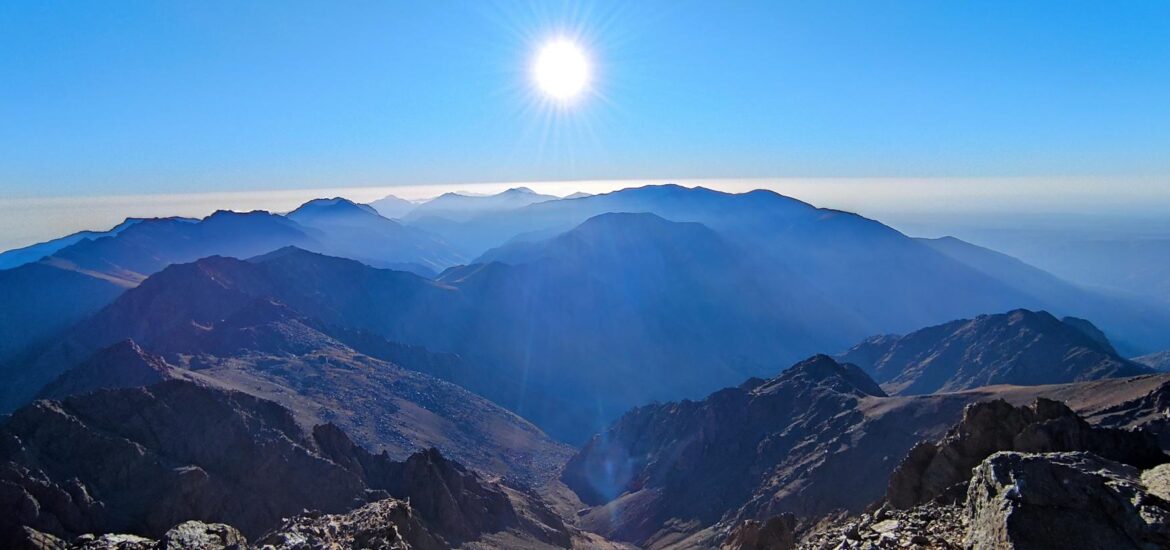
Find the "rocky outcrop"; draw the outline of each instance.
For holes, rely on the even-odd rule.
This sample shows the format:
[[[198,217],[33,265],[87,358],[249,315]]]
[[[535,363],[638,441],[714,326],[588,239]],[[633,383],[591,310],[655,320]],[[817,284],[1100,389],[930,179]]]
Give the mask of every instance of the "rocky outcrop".
[[[432,535],[415,515],[409,503],[399,500],[387,499],[368,504],[345,514],[306,513],[285,520],[272,532],[258,539],[254,545],[263,549],[282,550],[296,550],[326,548],[360,548],[372,550],[439,550],[447,547],[441,540]]]
[[[482,478],[431,449],[396,463],[384,453],[374,455],[357,446],[335,427],[325,425],[306,435],[286,408],[242,393],[217,390],[182,381],[169,381],[145,388],[103,391],[58,401],[40,401],[17,411],[0,426],[0,503],[18,513],[0,515],[0,540],[14,540],[27,527],[68,541],[84,533],[130,533],[166,541],[169,532],[178,541],[205,536],[232,542],[234,534],[219,528],[171,530],[185,520],[229,523],[251,538],[273,529],[281,520],[307,509],[338,515],[370,501],[394,497],[418,504],[418,518],[445,544],[455,545],[500,531],[547,545],[569,546],[566,526],[534,496]]]
[[[1015,407],[1001,400],[971,404],[965,409],[963,418],[941,441],[916,445],[891,476],[886,500],[895,508],[908,508],[941,497],[950,490],[952,500],[961,496],[951,488],[970,479],[972,468],[997,451],[1015,451],[1039,453],[1065,451],[1088,451],[1119,462],[1142,468],[1147,468],[1170,460],[1158,447],[1154,438],[1144,431],[1129,431],[1091,426],[1064,404],[1041,398],[1029,407]]]
[[[247,540],[238,530],[231,526],[217,523],[208,524],[198,521],[186,521],[168,530],[156,546],[160,550],[247,550]]]
[[[811,528],[800,537],[798,547],[802,550],[817,550],[830,549],[853,550],[859,549],[874,550],[913,548],[944,550],[958,550],[963,547],[966,534],[965,515],[961,505],[942,505],[932,503],[903,511],[884,507],[870,513],[862,514],[858,517],[824,522]]]
[[[1001,452],[991,456],[976,468],[968,489],[966,509],[970,524],[966,540],[968,547],[974,550],[1013,549],[1024,550],[1056,548],[1075,549],[1106,548],[1134,548],[1151,550],[1170,547],[1170,503],[1148,491],[1141,483],[1139,472],[1136,468],[1084,452],[1039,454]]]
[[[984,315],[925,328],[900,337],[885,336],[868,339],[837,357],[841,360],[855,363],[864,369],[891,394],[912,395],[954,391],[999,384],[1026,385],[1052,384],[1148,374],[1155,371],[1147,366],[1120,357],[1101,331],[1086,320],[1074,318],[1058,319],[1047,312],[1019,309],[1004,314]]]
[[[795,539],[796,517],[790,514],[785,514],[772,517],[764,521],[754,520],[745,520],[733,529],[721,546],[719,550],[791,550],[795,548]]]

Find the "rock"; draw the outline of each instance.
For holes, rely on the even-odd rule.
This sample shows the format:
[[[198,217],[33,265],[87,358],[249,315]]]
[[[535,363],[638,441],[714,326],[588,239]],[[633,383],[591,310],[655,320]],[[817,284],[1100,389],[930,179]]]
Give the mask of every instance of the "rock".
[[[301,550],[341,548],[359,548],[371,550],[436,550],[448,547],[429,532],[415,516],[409,503],[393,499],[387,499],[369,504],[345,514],[333,515],[306,513],[286,520],[273,532],[258,539],[255,544],[258,548],[276,550]]]
[[[105,534],[98,536],[87,534],[75,539],[69,547],[74,550],[155,550],[157,542],[151,539],[129,534]]]
[[[1150,493],[1164,500],[1170,501],[1170,464],[1163,464],[1142,472],[1141,477],[1141,481]]]
[[[942,496],[954,503],[966,496],[960,491],[947,490],[966,481],[971,477],[971,469],[996,451],[1046,452],[1069,451],[1089,451],[1109,459],[1141,468],[1147,468],[1170,460],[1159,448],[1153,436],[1143,431],[1131,431],[1091,426],[1061,402],[1040,398],[1028,407],[1015,407],[1001,400],[971,404],[964,411],[963,419],[939,442],[917,444],[891,475],[886,497],[890,505],[899,508],[908,508]]]
[[[102,391],[57,401],[39,400],[0,422],[0,506],[0,544],[19,537],[24,526],[68,540],[84,533],[131,533],[160,539],[164,548],[243,545],[244,536],[258,536],[306,509],[339,515],[369,502],[390,497],[411,500],[421,521],[448,545],[455,546],[501,532],[532,542],[567,547],[572,536],[565,524],[534,495],[485,478],[429,448],[399,463],[384,453],[372,454],[356,444],[334,425],[319,425],[307,433],[286,408],[246,394],[213,389],[177,379],[146,387]],[[196,524],[174,525],[193,518],[235,526]]]
[[[747,520],[743,522],[732,531],[721,546],[721,550],[793,550],[796,546],[794,531],[796,527],[796,518],[791,513],[772,517],[763,522],[756,520]]]
[[[219,523],[213,523],[209,524],[198,521],[187,521],[169,529],[157,546],[157,550],[247,550],[247,540],[238,530],[231,526]]]
[[[1156,549],[1170,547],[1170,503],[1149,492],[1141,485],[1139,472],[1136,468],[1086,452],[1034,454],[999,452],[986,459],[975,470],[969,486],[966,507],[970,527],[966,539],[968,546],[974,550],[1013,549],[1023,550],[1057,548],[1069,549],[1122,548]]]

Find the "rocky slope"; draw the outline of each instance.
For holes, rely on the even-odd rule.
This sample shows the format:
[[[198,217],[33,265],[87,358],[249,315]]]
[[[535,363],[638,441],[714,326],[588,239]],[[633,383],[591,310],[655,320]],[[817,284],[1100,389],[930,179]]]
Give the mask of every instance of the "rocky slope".
[[[444,544],[458,544],[502,531],[543,546],[567,546],[573,536],[561,521],[532,495],[489,481],[428,449],[399,463],[363,450],[332,425],[320,425],[307,434],[285,408],[241,393],[208,389],[185,381],[168,381],[145,388],[104,391],[58,401],[39,401],[16,412],[0,426],[0,497],[6,509],[18,512],[0,519],[0,532],[6,541],[18,538],[26,527],[68,540],[85,533],[127,533],[154,538],[164,536],[176,523],[191,519],[232,524],[249,537],[258,537],[304,509],[341,514],[366,502],[392,497],[409,500],[422,525]]]
[[[785,511],[804,516],[819,515],[837,508],[859,509],[880,497],[884,487],[871,480],[887,478],[894,464],[879,457],[900,456],[918,439],[913,426],[886,414],[885,420],[867,416],[863,403],[883,399],[884,393],[855,366],[839,364],[826,356],[817,356],[793,366],[769,381],[756,379],[715,393],[700,402],[687,401],[641,407],[628,413],[608,430],[592,439],[566,466],[561,479],[593,508],[582,517],[582,525],[609,538],[657,547],[669,545],[720,520],[736,517],[757,518]],[[943,411],[956,404],[942,402],[934,406]]]
[[[886,500],[893,508],[907,508],[944,498],[949,493],[954,494],[954,486],[967,483],[973,468],[998,451],[1015,451],[1033,453],[1074,452],[1090,452],[1107,459],[1143,469],[1170,461],[1151,433],[1144,430],[1132,431],[1091,425],[1062,403],[1042,398],[1029,406],[1015,407],[1002,400],[975,403],[965,408],[962,420],[939,441],[931,443],[923,442],[914,447],[891,475]]]
[[[654,548],[708,548],[725,540],[727,527],[745,519],[761,521],[778,514],[793,513],[803,533],[811,522],[841,512],[857,514],[886,497],[891,476],[902,459],[920,442],[942,439],[971,403],[1005,399],[1013,405],[1026,405],[1045,395],[1067,402],[1095,424],[1090,427],[1058,403],[1015,413],[1017,419],[980,423],[975,439],[960,438],[964,447],[978,448],[987,440],[998,442],[958,460],[952,450],[936,450],[928,460],[910,461],[930,471],[929,480],[951,479],[942,473],[968,470],[995,450],[1079,450],[1092,447],[1116,459],[1106,448],[1145,456],[1133,463],[1148,467],[1157,451],[1148,435],[1134,438],[1117,430],[1100,430],[1098,426],[1123,427],[1158,425],[1151,401],[1161,395],[1168,381],[1165,375],[1043,386],[999,386],[939,395],[888,397],[859,370],[822,356],[797,364],[769,381],[751,379],[739,387],[721,390],[698,402],[687,401],[636,408],[588,443],[567,465],[561,479],[590,507],[581,513],[581,525],[611,538]],[[1017,409],[1002,403],[980,406],[993,411]],[[951,485],[940,481],[936,493]]]
[[[1133,358],[1135,362],[1142,364],[1159,371],[1166,371],[1170,370],[1170,350],[1158,352]]]
[[[533,425],[496,405],[453,384],[356,351],[321,331],[320,325],[281,304],[266,300],[245,300],[234,305],[218,296],[202,295],[216,300],[221,308],[240,307],[222,319],[197,317],[184,323],[175,308],[156,324],[149,315],[144,318],[149,327],[160,329],[158,335],[148,330],[134,334],[144,341],[124,340],[98,351],[80,365],[64,373],[42,391],[42,396],[61,397],[102,388],[141,386],[164,379],[182,378],[207,386],[240,391],[279,403],[293,412],[298,423],[305,427],[328,422],[338,425],[364,446],[402,460],[420,448],[436,447],[474,468],[535,486],[552,477],[571,451],[553,442]],[[384,341],[379,350],[414,360],[427,360],[427,350],[405,350]],[[140,290],[134,290],[124,298],[131,301]]]
[[[1015,310],[1004,314],[984,315],[925,328],[903,336],[880,336],[864,341],[838,356],[840,360],[856,363],[873,376],[891,394],[910,395],[952,391],[999,384],[1028,385],[1049,384],[1148,374],[1152,369],[1120,357],[1098,329],[1085,320],[1068,318],[1060,320],[1043,311]]]
[[[1041,399],[1030,406],[1014,407],[1001,401],[972,404],[965,410],[963,419],[939,441],[921,444],[908,454],[891,479],[889,497],[884,504],[858,516],[832,517],[798,526],[790,516],[779,516],[763,521],[744,521],[725,532],[723,547],[729,550],[809,548],[902,548],[907,547],[952,548],[1162,548],[1170,541],[1170,503],[1164,499],[1169,489],[1170,457],[1154,445],[1151,435],[1142,432],[1093,427],[1060,403]],[[764,537],[772,545],[759,546]]]

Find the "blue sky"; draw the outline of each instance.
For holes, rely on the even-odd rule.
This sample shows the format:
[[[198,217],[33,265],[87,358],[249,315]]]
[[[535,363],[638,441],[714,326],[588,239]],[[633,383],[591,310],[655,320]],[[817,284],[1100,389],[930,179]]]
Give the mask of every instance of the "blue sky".
[[[961,177],[1125,175],[1170,175],[1170,2],[709,2],[569,3],[441,2],[65,2],[12,0],[0,4],[0,198],[575,179],[769,177]],[[596,69],[592,94],[568,108],[552,110],[534,93],[527,70],[540,43],[559,35],[570,35],[586,49]]]

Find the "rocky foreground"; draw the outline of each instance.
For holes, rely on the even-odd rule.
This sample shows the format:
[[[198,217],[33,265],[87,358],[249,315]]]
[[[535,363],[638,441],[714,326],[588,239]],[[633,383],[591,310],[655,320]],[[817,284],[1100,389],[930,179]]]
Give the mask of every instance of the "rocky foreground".
[[[802,526],[791,516],[777,516],[764,521],[744,521],[728,532],[722,547],[728,550],[963,548],[975,550],[1115,548],[1156,549],[1170,546],[1170,464],[1149,433],[1090,426],[1063,404],[1042,399],[1028,407],[1013,407],[1001,401],[969,405],[962,421],[939,442],[919,445],[905,458],[893,474],[886,500],[870,512]]]

